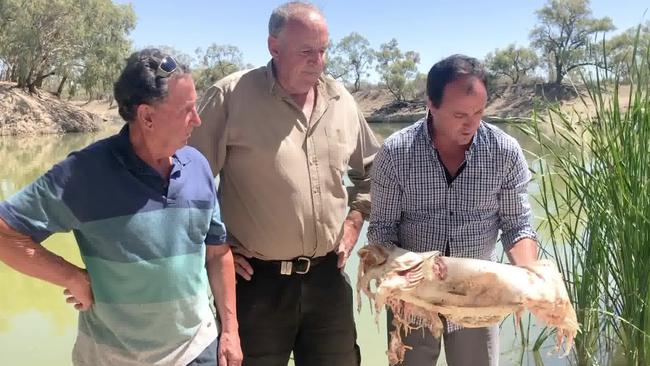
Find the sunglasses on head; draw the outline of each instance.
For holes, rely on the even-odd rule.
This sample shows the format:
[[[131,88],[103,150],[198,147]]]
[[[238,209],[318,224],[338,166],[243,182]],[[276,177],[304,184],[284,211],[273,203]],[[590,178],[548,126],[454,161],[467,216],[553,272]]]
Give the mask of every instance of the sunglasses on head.
[[[178,67],[177,63],[174,58],[170,56],[166,56],[162,58],[155,73],[157,77],[168,78]]]

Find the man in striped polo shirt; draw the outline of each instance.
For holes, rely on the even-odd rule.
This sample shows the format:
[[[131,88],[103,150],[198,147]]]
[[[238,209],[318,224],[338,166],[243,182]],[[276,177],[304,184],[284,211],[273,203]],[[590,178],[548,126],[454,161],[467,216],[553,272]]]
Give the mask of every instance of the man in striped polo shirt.
[[[119,133],[71,154],[38,179],[0,205],[0,261],[23,273],[66,288],[67,301],[80,310],[78,334],[72,357],[75,365],[218,365],[240,365],[242,359],[236,318],[234,269],[232,256],[221,220],[212,174],[206,159],[193,148],[185,146],[193,128],[202,123],[195,109],[196,93],[188,68],[155,49],[146,49],[130,55],[126,66],[115,85],[114,93],[121,116],[128,122]],[[79,268],[38,245],[54,232],[74,231],[86,269]],[[221,333],[217,348],[218,326],[209,305],[208,283],[215,297],[220,320]]]

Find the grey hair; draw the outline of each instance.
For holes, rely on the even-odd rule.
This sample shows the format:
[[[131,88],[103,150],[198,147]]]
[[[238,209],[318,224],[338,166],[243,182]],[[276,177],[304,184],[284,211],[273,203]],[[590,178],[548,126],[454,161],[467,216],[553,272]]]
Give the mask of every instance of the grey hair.
[[[270,37],[271,36],[277,37],[288,21],[297,17],[307,11],[313,11],[320,15],[324,18],[324,15],[318,7],[310,3],[301,1],[292,1],[281,5],[275,9],[273,11],[270,17],[268,27]]]
[[[190,73],[189,67],[176,61],[177,65],[177,69],[166,77],[157,76],[156,71],[165,56],[159,49],[153,48],[147,48],[142,50],[132,53],[127,60],[126,65],[114,85],[114,97],[118,105],[118,112],[123,119],[128,122],[134,122],[137,114],[137,109],[140,104],[148,104],[163,100],[168,94],[168,80],[179,77]]]

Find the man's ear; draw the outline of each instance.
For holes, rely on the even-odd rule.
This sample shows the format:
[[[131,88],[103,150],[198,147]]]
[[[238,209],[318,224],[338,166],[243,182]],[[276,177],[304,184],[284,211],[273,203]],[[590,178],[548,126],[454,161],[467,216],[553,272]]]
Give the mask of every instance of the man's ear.
[[[141,121],[144,127],[148,128],[148,129],[153,127],[153,123],[152,116],[153,112],[152,107],[146,104],[139,104],[136,111],[137,113],[137,120]]]
[[[279,40],[276,36],[269,35],[267,41],[268,50],[273,58],[277,58],[279,55]]]
[[[435,113],[437,110],[438,109],[434,107],[430,99],[427,96],[426,101],[427,113],[429,113],[433,119],[435,117]],[[428,119],[428,115],[424,117],[427,117]]]

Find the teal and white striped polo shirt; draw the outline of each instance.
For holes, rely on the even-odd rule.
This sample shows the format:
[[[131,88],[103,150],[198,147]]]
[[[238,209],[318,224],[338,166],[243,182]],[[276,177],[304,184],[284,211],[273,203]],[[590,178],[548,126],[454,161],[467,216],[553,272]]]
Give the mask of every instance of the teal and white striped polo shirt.
[[[136,156],[129,141],[127,125],[117,134],[71,154],[34,182],[0,205],[0,217],[15,229],[39,242],[56,232],[73,231],[90,277],[95,302],[89,311],[79,313],[78,335],[73,352],[74,365],[184,365],[190,362],[215,340],[218,332],[208,299],[208,281],[205,266],[206,245],[220,245],[226,241],[225,228],[221,221],[212,174],[205,158],[192,147],[182,147],[173,157],[173,167],[169,181],[162,178],[158,173]]]

